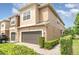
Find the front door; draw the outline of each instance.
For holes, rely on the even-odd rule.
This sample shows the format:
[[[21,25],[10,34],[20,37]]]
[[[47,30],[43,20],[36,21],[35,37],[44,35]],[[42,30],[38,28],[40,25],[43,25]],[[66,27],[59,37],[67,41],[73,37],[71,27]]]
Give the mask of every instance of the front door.
[[[11,34],[11,41],[15,41],[16,34],[17,33],[13,32]]]

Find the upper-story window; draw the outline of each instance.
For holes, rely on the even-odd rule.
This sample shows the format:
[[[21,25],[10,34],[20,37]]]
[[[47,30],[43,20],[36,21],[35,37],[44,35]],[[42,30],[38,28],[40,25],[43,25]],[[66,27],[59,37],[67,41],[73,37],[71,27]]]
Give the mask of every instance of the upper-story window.
[[[57,20],[57,24],[61,24],[58,22]]]
[[[28,11],[24,13],[23,16],[23,20],[27,20],[31,18],[30,11]]]
[[[14,25],[15,23],[15,19],[17,18],[12,18],[11,21],[11,25]]]
[[[2,24],[1,27],[4,27],[4,24]]]
[[[11,21],[11,24],[15,24],[15,21]]]

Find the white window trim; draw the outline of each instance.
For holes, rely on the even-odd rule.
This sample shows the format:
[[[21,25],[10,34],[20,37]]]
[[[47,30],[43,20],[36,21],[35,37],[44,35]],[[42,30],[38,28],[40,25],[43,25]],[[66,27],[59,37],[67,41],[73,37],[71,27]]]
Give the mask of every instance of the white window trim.
[[[11,25],[15,25],[16,24],[16,20],[15,19],[17,18],[12,18],[10,22]],[[14,22],[14,23],[11,22],[15,21]]]
[[[23,21],[31,19],[31,10],[27,10],[27,11],[23,13]],[[26,16],[30,15],[30,18],[28,19],[24,19],[24,17],[28,17]],[[26,13],[29,12],[29,14]]]

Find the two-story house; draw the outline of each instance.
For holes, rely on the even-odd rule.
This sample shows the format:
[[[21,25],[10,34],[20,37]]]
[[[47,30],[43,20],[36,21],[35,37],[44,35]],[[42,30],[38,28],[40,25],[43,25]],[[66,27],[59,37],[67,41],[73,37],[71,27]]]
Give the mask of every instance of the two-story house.
[[[0,32],[1,34],[5,34],[5,35],[9,36],[9,29],[10,23],[9,25],[9,20],[3,20],[1,21],[0,22]]]
[[[58,38],[63,34],[64,30],[64,24],[63,22],[58,15],[51,4],[44,4],[30,3],[32,4],[27,4],[19,9],[19,13],[20,11],[19,15],[16,15],[9,17],[9,20],[4,20],[0,22],[1,26],[0,27],[1,27],[0,32],[5,34],[8,35],[9,35],[10,41],[11,43],[11,41],[18,42],[22,42],[26,43],[37,44],[38,42],[38,38],[41,37],[45,37],[45,39],[46,41],[51,40],[57,38]]]
[[[27,5],[22,7],[19,11],[20,11],[20,26],[18,28],[18,32],[19,36],[16,36],[19,38],[17,40],[20,42],[22,42],[36,44],[38,43],[37,39],[42,36],[43,38],[44,36],[46,41],[51,40],[55,38],[59,38],[63,33],[64,29],[64,24],[62,20],[60,18],[56,12],[53,8],[51,4],[39,4],[33,3],[31,4],[27,4]]]

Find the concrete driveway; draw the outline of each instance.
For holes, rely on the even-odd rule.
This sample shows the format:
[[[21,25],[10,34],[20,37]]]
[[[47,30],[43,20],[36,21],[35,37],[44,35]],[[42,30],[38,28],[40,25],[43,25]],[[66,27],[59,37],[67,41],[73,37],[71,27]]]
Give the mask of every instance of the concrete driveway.
[[[34,49],[34,51],[35,51],[41,55],[60,55],[60,44],[59,44],[52,49],[50,50],[44,49],[39,47],[39,45],[27,43],[17,43],[17,44],[26,46],[30,48]]]

